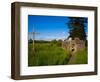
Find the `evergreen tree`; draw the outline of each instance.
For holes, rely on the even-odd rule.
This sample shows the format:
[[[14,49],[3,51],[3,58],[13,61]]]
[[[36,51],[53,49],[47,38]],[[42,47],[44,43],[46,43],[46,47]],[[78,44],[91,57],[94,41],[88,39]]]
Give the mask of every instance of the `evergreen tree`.
[[[69,20],[67,24],[68,24],[69,32],[70,35],[68,36],[71,37],[73,39],[76,37],[80,38],[82,40],[86,40],[86,37],[85,28],[87,24],[87,18],[77,17],[69,17]]]

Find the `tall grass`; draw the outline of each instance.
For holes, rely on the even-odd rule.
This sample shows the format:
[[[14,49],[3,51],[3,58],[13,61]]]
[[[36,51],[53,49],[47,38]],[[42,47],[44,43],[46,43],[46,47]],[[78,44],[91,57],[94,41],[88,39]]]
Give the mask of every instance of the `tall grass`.
[[[85,48],[82,50],[78,51],[74,54],[76,54],[76,59],[75,63],[78,64],[87,64],[88,62],[88,56],[87,49]]]
[[[64,65],[68,63],[70,55],[68,51],[64,50],[63,48],[58,46],[55,44],[51,45],[53,44],[47,43],[35,43],[34,48],[35,46],[35,51],[32,50],[32,44],[29,44],[28,55],[28,65],[31,66],[40,66],[55,65]]]
[[[72,61],[70,64],[69,61],[71,58],[70,52],[64,49],[60,46],[56,45],[58,44],[46,43],[35,43],[34,48],[35,49],[33,52],[33,47],[32,43],[29,43],[28,48],[28,66],[41,66],[56,65],[60,65],[75,64],[87,64],[88,62],[88,57],[87,50],[86,48],[78,51],[75,53],[73,59],[72,57]]]
[[[88,58],[87,49],[85,48],[81,50],[79,50],[71,55],[73,56],[71,57],[69,62],[68,63],[68,64],[72,64],[70,65],[75,64],[87,64],[88,62]]]

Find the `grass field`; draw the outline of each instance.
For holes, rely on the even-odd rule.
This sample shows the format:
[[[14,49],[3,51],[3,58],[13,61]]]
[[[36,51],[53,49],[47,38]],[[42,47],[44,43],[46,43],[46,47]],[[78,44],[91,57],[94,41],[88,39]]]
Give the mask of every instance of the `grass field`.
[[[88,55],[86,47],[85,49],[81,50],[82,51],[78,51],[74,54],[76,54],[76,59],[75,63],[78,64],[87,64],[88,62]]]
[[[88,63],[88,59],[87,50],[85,47],[85,49],[75,52],[71,58],[70,59],[70,60],[68,64],[87,64]]]
[[[69,51],[67,51],[61,47],[56,44],[46,43],[35,43],[34,47],[35,49],[35,51],[33,51],[33,47],[32,43],[29,43],[28,46],[28,66],[41,66],[56,65],[64,65],[68,64],[68,63],[70,59],[70,55]],[[76,52],[77,56],[76,54],[75,59],[73,63],[71,64],[86,64],[87,62],[87,50],[85,49],[82,51],[80,51]]]

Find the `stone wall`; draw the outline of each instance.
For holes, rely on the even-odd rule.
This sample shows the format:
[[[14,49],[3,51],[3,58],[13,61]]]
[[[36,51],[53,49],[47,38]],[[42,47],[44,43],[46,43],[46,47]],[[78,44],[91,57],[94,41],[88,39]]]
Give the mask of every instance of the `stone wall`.
[[[69,40],[63,41],[62,46],[63,48],[68,50],[72,52],[77,52],[75,51],[81,50],[85,48],[85,41],[78,39],[80,38],[76,38],[73,40]]]

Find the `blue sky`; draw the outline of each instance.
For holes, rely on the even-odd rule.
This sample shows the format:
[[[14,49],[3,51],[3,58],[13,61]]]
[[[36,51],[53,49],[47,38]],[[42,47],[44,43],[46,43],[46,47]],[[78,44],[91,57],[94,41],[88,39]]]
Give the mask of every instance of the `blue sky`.
[[[35,40],[45,40],[50,41],[56,39],[57,40],[62,39],[62,40],[66,39],[69,35],[68,31],[69,32],[68,26],[65,24],[69,21],[68,17],[62,16],[45,16],[41,15],[43,16],[39,15],[41,16],[37,15],[28,15],[28,31],[29,33],[34,31],[35,32],[40,33],[35,35]],[[32,35],[29,35],[29,39],[32,38]]]

